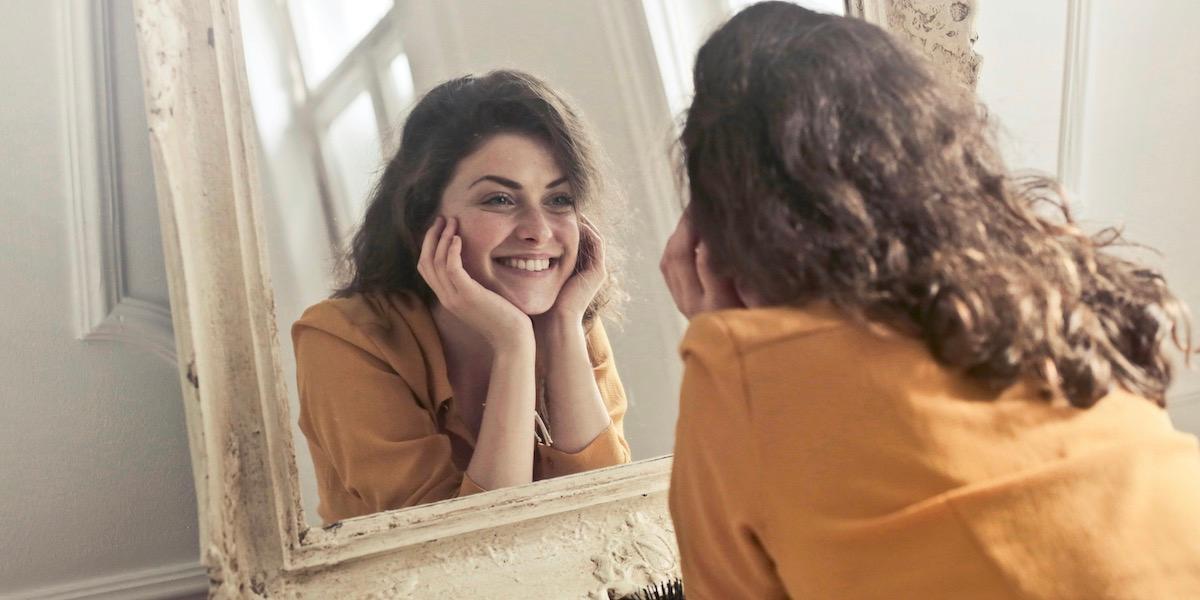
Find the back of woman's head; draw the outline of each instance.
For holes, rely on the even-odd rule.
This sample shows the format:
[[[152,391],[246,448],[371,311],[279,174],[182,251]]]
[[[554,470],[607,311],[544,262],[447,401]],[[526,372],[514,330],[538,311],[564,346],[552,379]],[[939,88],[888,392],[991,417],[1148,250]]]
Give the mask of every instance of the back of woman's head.
[[[1036,377],[1077,406],[1089,406],[1117,385],[1162,403],[1172,374],[1165,338],[1191,349],[1188,332],[1182,345],[1174,333],[1189,326],[1185,312],[1157,273],[1102,251],[1120,238],[1110,232],[1088,238],[1074,226],[1054,183],[1043,178],[1013,179],[994,148],[986,118],[967,91],[934,75],[927,62],[883,30],[862,20],[816,13],[785,2],[766,2],[746,8],[713,34],[699,52],[694,72],[695,94],[681,139],[691,198],[689,213],[700,238],[711,247],[715,268],[770,304],[802,305],[825,300],[859,318],[881,321],[922,338],[937,360],[998,391],[1025,377]],[[1038,202],[1062,209],[1054,220],[1036,211]]]
[[[504,133],[527,135],[546,145],[569,181],[576,207],[604,235],[614,196],[606,187],[599,152],[586,125],[559,94],[529,74],[502,69],[479,76],[467,76],[447,81],[430,90],[411,110],[404,125],[398,149],[386,165],[373,190],[363,220],[352,241],[343,264],[345,284],[334,292],[335,298],[361,294],[413,293],[428,303],[435,297],[416,269],[423,237],[438,213],[442,195],[458,164],[494,135]],[[586,314],[588,320],[619,295],[612,278],[599,293]],[[610,266],[619,252],[607,251]]]

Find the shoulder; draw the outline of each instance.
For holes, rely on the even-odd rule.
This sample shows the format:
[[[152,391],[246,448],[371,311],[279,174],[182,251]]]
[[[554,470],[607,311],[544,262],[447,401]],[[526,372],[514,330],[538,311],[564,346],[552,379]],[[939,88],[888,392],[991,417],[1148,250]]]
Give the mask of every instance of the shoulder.
[[[293,331],[302,328],[311,328],[336,333],[347,328],[365,330],[380,328],[390,329],[399,325],[403,327],[414,314],[429,311],[420,300],[411,294],[378,295],[374,294],[356,294],[348,297],[326,299],[307,308],[293,326]]]
[[[853,323],[831,308],[818,306],[811,308],[778,307],[724,310],[702,314],[692,319],[680,347],[680,351],[686,360],[689,356],[719,358],[729,358],[758,352],[780,346],[789,346],[794,350],[801,346],[820,343],[819,339],[835,332],[843,332],[854,328]]]
[[[411,322],[420,320],[420,315],[429,311],[418,298],[410,294],[380,295],[356,294],[348,297],[324,300],[307,308],[292,327],[292,337],[298,343],[311,332],[320,332],[340,339],[377,354],[379,343],[395,338],[398,332],[411,333]]]

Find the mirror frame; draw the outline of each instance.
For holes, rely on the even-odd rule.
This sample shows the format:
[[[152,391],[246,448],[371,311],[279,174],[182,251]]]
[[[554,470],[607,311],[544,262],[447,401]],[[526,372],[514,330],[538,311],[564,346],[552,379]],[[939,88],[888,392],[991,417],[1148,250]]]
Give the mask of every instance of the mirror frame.
[[[666,503],[671,461],[669,456],[411,508],[350,519],[326,528],[309,527],[302,516],[286,388],[279,373],[280,358],[261,211],[258,144],[242,55],[237,0],[134,0],[149,132],[197,500],[202,563],[208,568],[212,598],[281,596],[472,597],[507,598],[609,597],[679,576],[678,555]],[[906,36],[967,86],[975,83],[980,60],[971,49],[976,0],[847,0],[847,15],[868,19]],[[642,11],[640,0],[612,2],[615,11]]]

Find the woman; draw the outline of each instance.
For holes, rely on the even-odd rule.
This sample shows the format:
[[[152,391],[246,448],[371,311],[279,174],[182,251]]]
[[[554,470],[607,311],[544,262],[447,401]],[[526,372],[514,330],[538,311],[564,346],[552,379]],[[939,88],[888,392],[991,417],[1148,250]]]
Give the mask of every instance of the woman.
[[[698,52],[694,96],[681,138],[692,203],[663,256],[662,269],[681,311],[692,320],[682,346],[685,368],[670,495],[688,598],[1200,598],[1200,457],[1194,437],[1174,431],[1163,408],[1172,369],[1163,340],[1187,329],[1185,312],[1158,274],[1107,252],[1115,236],[1085,237],[1064,213],[1055,219],[1034,205],[1057,197],[1052,181],[1015,181],[1002,164],[980,111],[956,88],[935,79],[926,63],[882,30],[863,21],[814,13],[781,1],[750,6],[714,33]]]
[[[313,457],[320,495],[319,514],[326,523],[384,510],[406,507],[630,461],[621,426],[627,403],[598,314],[617,294],[608,276],[602,235],[582,214],[607,198],[595,148],[579,117],[544,83],[519,72],[501,71],[449,81],[430,91],[413,109],[405,124],[399,149],[382,174],[348,256],[349,282],[330,299],[309,308],[293,327],[301,408],[300,423]]]

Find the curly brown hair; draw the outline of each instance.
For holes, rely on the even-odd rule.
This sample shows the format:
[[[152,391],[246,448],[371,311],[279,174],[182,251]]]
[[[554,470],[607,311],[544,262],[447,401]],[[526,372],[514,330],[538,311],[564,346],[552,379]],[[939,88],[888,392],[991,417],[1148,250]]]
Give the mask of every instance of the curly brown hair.
[[[481,76],[465,76],[442,83],[426,93],[412,109],[404,125],[398,149],[375,184],[362,222],[356,232],[340,266],[345,283],[334,292],[334,298],[365,294],[370,299],[400,292],[411,292],[430,305],[437,299],[417,269],[422,240],[437,214],[442,195],[459,163],[497,133],[517,133],[544,141],[569,180],[578,213],[586,216],[604,239],[608,239],[614,215],[618,214],[623,200],[618,191],[610,187],[606,161],[594,141],[589,127],[558,93],[534,76],[514,70],[497,70]],[[622,257],[618,244],[605,245],[605,260],[610,276],[585,313],[584,320],[588,324],[599,314],[614,315],[623,296],[615,275]],[[587,261],[590,245],[580,244],[578,261]]]
[[[1105,251],[1122,240],[1113,229],[1088,237],[1074,224],[1058,184],[1045,177],[1017,178],[1002,164],[984,108],[956,84],[938,78],[927,61],[882,29],[859,19],[816,13],[785,2],[766,2],[746,8],[717,30],[700,49],[694,71],[695,94],[680,140],[691,198],[689,212],[698,236],[710,247],[715,269],[771,304],[802,306],[823,299],[857,319],[881,322],[921,338],[938,361],[997,392],[1028,376],[1044,382],[1047,397],[1057,390],[1076,407],[1089,407],[1117,385],[1163,405],[1172,374],[1166,338],[1190,355],[1190,322],[1185,307],[1172,295],[1160,273]]]

